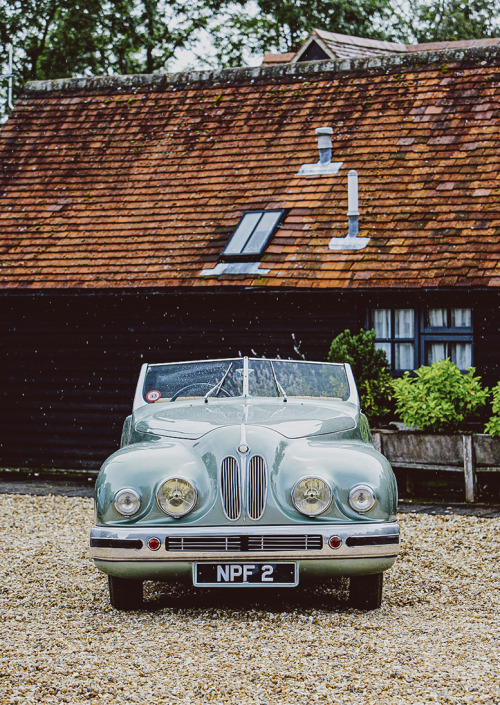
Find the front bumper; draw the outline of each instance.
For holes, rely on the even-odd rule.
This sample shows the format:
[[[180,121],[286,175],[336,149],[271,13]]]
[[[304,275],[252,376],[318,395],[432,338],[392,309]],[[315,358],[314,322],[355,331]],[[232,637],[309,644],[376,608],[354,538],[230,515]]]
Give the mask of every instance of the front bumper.
[[[91,555],[99,569],[108,574],[156,580],[187,577],[194,563],[220,561],[241,563],[246,561],[297,562],[302,575],[321,577],[379,572],[389,569],[399,552],[399,525],[395,522],[376,523],[282,526],[222,527],[190,528],[176,527],[160,530],[156,527],[115,527],[93,526],[90,537]],[[159,540],[160,546],[156,551],[147,546],[151,538]],[[341,544],[336,548],[332,548],[329,541],[333,537],[338,537]]]

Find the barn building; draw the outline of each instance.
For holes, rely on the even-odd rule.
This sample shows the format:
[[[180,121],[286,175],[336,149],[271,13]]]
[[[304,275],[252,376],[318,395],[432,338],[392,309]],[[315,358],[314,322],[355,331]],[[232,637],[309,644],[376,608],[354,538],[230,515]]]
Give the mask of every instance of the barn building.
[[[464,369],[473,364],[488,384],[500,379],[500,182],[500,47],[494,44],[423,52],[411,51],[307,62],[269,62],[261,67],[182,74],[71,79],[29,83],[0,134],[0,301],[3,423],[0,432],[0,467],[93,468],[118,446],[122,419],[130,409],[140,363],[252,354],[325,360],[332,337],[347,328],[374,327],[395,375],[447,356]]]

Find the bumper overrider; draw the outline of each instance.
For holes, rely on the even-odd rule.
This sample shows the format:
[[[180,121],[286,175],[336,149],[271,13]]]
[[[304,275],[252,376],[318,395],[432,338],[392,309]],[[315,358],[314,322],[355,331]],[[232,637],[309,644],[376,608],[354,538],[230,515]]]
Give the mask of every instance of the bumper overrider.
[[[157,527],[124,527],[94,526],[91,531],[90,542],[91,556],[100,570],[111,575],[157,580],[190,577],[193,565],[206,562],[243,563],[250,562],[268,563],[295,562],[301,576],[319,577],[346,576],[380,572],[390,568],[399,552],[399,525],[395,522],[371,523],[359,524],[335,524],[279,526],[188,527],[170,527],[161,530]]]

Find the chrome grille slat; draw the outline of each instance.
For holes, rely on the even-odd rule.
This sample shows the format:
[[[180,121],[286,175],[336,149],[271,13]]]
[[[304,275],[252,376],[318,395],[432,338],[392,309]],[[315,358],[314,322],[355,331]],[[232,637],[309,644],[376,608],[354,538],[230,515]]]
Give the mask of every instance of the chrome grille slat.
[[[212,551],[223,552],[240,551],[241,542],[239,536],[216,536],[212,537],[200,536],[194,537],[169,537],[166,542],[166,547],[168,551]]]
[[[210,536],[167,537],[165,541],[166,551],[189,552],[244,552],[295,551],[321,550],[323,546],[322,535],[253,535],[249,536],[230,535]]]
[[[250,536],[248,539],[248,550],[253,551],[286,551],[321,550],[323,546],[323,541],[321,535],[296,535],[292,536],[284,535],[263,535],[261,536]]]
[[[235,457],[230,456],[223,459],[221,466],[220,488],[223,507],[226,515],[230,520],[237,520],[241,514],[241,494],[240,471],[239,464]]]
[[[264,512],[266,502],[267,490],[267,469],[265,461],[263,457],[259,455],[255,455],[250,458],[248,469],[247,498],[248,505],[247,508],[248,515],[252,520],[256,520],[260,519]]]

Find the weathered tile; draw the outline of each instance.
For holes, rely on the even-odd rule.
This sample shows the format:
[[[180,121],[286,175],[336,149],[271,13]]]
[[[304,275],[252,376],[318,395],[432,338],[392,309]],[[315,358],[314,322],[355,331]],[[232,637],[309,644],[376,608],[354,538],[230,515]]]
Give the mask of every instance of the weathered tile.
[[[121,78],[115,78],[116,94],[87,88],[93,81],[65,83],[60,90],[27,90],[0,135],[0,173],[2,200],[0,219],[1,288],[164,286],[287,286],[342,288],[498,285],[498,269],[490,249],[500,238],[499,169],[500,163],[499,96],[495,86],[500,76],[500,50],[491,47],[449,54],[441,67],[416,57],[384,63],[384,70],[353,63],[348,71],[330,67],[325,73],[298,64],[279,79],[275,67],[260,69],[258,78],[245,72],[228,72],[206,81],[193,78],[153,80],[151,85],[120,91]],[[201,270],[217,263],[219,254],[246,209],[285,208],[289,215],[262,257],[270,274],[259,278],[232,276],[225,279],[200,277]],[[360,234],[373,237],[364,251],[331,251],[328,246],[331,238],[347,235],[347,172],[354,167],[359,173]],[[344,162],[337,175],[312,178],[297,176],[301,164],[318,161],[314,129],[322,125],[332,126],[333,160]]]

